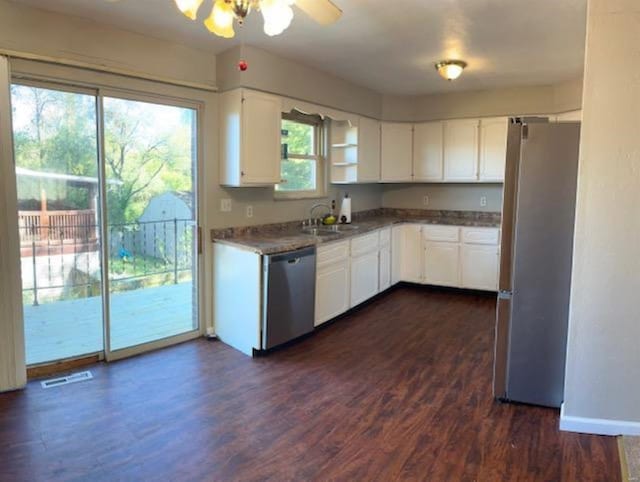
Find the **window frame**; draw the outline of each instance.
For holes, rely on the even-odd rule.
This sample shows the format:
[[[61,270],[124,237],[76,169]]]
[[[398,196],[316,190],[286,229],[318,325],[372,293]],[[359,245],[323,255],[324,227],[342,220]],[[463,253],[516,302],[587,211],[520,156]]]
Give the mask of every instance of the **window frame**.
[[[312,160],[316,162],[316,188],[312,190],[279,191],[274,185],[274,200],[283,200],[309,199],[326,197],[327,188],[326,177],[326,131],[326,125],[324,120],[318,115],[310,115],[301,113],[296,111],[286,113],[282,114],[281,119],[308,125],[314,127],[314,150],[315,154],[311,155],[292,154],[288,154],[288,159]]]

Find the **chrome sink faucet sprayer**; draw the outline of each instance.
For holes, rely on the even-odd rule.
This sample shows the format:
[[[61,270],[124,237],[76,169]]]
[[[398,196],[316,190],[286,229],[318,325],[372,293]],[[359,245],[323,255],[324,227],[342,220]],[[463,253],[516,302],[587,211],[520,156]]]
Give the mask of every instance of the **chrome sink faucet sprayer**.
[[[314,218],[314,211],[319,208],[323,207],[327,209],[327,214],[332,214],[333,210],[332,206],[325,203],[316,203],[310,208],[309,212],[308,226],[316,226],[321,223],[322,218]],[[303,220],[303,226],[306,224]]]

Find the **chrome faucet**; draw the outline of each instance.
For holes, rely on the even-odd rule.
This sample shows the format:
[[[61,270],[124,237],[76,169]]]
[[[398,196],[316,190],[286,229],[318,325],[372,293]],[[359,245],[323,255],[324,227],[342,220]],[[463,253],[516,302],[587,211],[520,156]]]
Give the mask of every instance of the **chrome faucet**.
[[[314,212],[317,208],[321,207],[325,207],[327,210],[329,215],[332,211],[332,209],[328,204],[322,203],[316,203],[310,208],[309,213],[309,225],[317,225],[318,223],[319,218],[314,218]]]

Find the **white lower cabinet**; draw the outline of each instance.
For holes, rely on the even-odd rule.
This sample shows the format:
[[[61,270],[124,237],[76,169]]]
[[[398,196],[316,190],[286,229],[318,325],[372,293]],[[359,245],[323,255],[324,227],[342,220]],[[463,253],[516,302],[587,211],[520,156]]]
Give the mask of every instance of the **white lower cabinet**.
[[[391,247],[389,244],[385,246],[381,246],[379,253],[379,291],[381,292],[385,290],[391,286]]]
[[[412,224],[408,223],[385,228],[344,241],[340,241],[320,246],[317,252],[315,326],[319,325],[336,317],[401,281],[432,285],[496,291],[497,287],[499,259],[499,228],[470,228],[454,226]]]
[[[350,298],[349,249],[349,241],[344,241],[318,248],[317,257],[316,284],[315,317],[315,327],[343,313],[349,309]]]
[[[418,283],[422,282],[422,244],[421,225],[407,224],[397,226],[393,226],[392,239],[392,280],[394,284],[400,281],[404,281]]]
[[[465,244],[462,248],[462,286],[466,288],[484,290],[497,290],[498,270],[499,255],[497,246],[485,245],[477,245]]]
[[[390,230],[386,228],[353,238],[352,240],[340,241],[321,246],[317,249],[315,327],[345,312],[349,309],[376,295],[380,288],[380,275],[390,278]],[[380,255],[387,258],[387,264],[380,264]],[[379,246],[382,237],[383,247]]]
[[[499,228],[471,228],[452,226],[407,224],[392,227],[392,284],[402,281],[415,283],[493,291],[497,290],[499,258]]]
[[[423,281],[427,284],[456,287],[460,286],[460,248],[458,243],[430,241],[425,241],[423,273]]]
[[[351,300],[350,307],[354,307],[372,297],[378,293],[378,278],[379,274],[378,253],[377,248],[375,251],[359,256],[355,258],[351,257]]]

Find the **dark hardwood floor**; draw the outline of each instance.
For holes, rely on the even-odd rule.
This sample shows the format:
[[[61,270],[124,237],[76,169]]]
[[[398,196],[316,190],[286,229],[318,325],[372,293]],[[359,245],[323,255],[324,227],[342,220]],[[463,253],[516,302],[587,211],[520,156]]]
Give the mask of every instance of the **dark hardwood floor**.
[[[620,477],[616,439],[559,432],[557,410],[496,403],[491,394],[494,299],[482,295],[400,287],[302,341],[263,358],[251,359],[220,343],[200,340],[109,365],[93,365],[93,381],[44,390],[33,381],[25,391],[0,395],[0,480],[240,480],[297,480],[562,481],[619,481]]]

